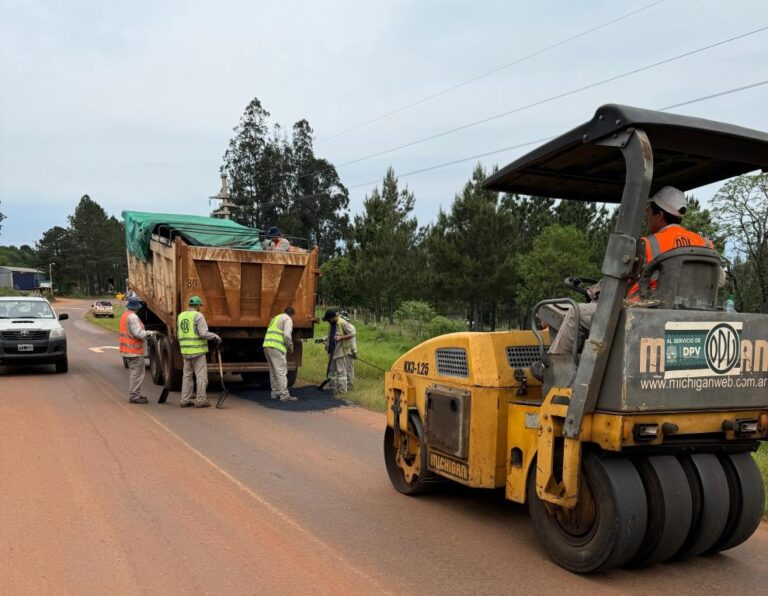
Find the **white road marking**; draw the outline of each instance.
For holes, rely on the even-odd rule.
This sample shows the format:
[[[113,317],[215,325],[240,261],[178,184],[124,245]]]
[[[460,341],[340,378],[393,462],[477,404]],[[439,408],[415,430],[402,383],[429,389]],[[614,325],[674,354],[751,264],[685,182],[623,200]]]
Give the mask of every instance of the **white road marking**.
[[[98,353],[103,353],[103,350],[107,349],[110,350],[119,350],[119,347],[113,346],[102,346],[98,347],[93,347],[87,348],[91,351]]]

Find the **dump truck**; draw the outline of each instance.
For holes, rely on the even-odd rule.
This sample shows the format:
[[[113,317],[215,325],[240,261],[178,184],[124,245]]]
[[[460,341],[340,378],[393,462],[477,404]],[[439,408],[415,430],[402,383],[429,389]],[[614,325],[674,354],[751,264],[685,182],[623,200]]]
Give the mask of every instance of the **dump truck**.
[[[312,338],[315,321],[317,279],[319,275],[317,248],[310,250],[294,247],[288,252],[262,251],[259,231],[228,220],[197,216],[124,211],[128,266],[128,286],[145,304],[138,314],[148,329],[158,331],[158,340],[149,344],[149,365],[152,381],[176,391],[180,388],[183,362],[178,342],[176,322],[179,313],[186,310],[190,296],[199,296],[203,303],[202,311],[211,330],[223,338],[219,348],[225,373],[239,373],[245,381],[265,384],[269,381],[268,366],[262,347],[262,342],[270,320],[290,305],[295,309],[293,335],[296,340]],[[288,383],[293,386],[302,360],[302,341],[295,341],[293,352],[288,354]],[[215,349],[208,354],[208,371],[219,371]]]
[[[604,105],[586,123],[550,141],[490,176],[483,184],[488,190],[567,200],[618,203],[617,219],[602,264],[602,288],[590,326],[578,325],[582,335],[571,354],[547,354],[547,348],[563,319],[556,314],[578,306],[572,297],[541,301],[532,308],[532,330],[449,334],[426,341],[403,355],[386,375],[387,424],[384,435],[384,463],[395,490],[411,496],[450,481],[477,488],[503,489],[508,500],[526,505],[539,541],[555,563],[573,572],[584,573],[624,566],[636,567],[730,549],[746,541],[759,525],[765,505],[764,484],[752,454],[768,436],[768,315],[728,312],[717,306],[721,261],[714,250],[682,244],[644,264],[640,238],[649,196],[668,184],[684,191],[768,167],[768,134],[728,124],[618,105]],[[639,281],[641,301],[624,300],[629,281]],[[586,295],[576,271],[566,285]]]

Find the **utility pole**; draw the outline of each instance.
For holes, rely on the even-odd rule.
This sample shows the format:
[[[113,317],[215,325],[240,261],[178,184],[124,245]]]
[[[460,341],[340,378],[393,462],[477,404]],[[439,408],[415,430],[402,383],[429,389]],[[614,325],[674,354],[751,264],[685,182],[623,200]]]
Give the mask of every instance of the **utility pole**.
[[[230,199],[230,195],[228,189],[228,182],[226,174],[221,174],[221,188],[217,195],[210,196],[209,199],[219,200],[222,201],[221,205],[211,213],[211,217],[230,220],[231,218],[233,208],[234,209],[238,207]]]
[[[50,263],[49,264],[49,281],[51,285],[51,297],[55,296],[54,295],[53,282],[52,271],[52,267],[56,264],[52,262]]]

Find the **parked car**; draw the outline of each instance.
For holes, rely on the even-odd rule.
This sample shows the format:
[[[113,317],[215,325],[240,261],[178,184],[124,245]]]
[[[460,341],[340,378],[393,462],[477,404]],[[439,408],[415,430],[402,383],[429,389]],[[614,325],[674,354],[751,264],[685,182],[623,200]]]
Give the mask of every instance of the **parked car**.
[[[114,311],[112,303],[108,301],[98,301],[91,305],[91,311],[94,318],[105,317],[114,318]]]
[[[68,318],[68,314],[64,313],[57,315],[47,300],[41,297],[0,297],[0,365],[54,364],[58,373],[65,373],[68,369],[66,332],[59,322]]]

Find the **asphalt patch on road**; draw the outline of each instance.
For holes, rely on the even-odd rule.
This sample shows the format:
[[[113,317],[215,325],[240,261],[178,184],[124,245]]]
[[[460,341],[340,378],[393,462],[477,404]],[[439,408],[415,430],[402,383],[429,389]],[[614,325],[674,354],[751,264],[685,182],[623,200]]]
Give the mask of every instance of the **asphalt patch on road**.
[[[322,411],[343,407],[353,407],[353,402],[335,397],[332,391],[320,391],[313,385],[291,388],[289,393],[299,399],[294,402],[282,402],[270,399],[270,389],[263,389],[258,386],[234,383],[226,385],[231,389],[228,399],[234,397],[255,403],[268,409],[303,412]],[[215,382],[208,386],[209,398],[219,390]],[[228,407],[225,401],[224,408]]]

